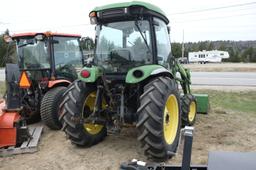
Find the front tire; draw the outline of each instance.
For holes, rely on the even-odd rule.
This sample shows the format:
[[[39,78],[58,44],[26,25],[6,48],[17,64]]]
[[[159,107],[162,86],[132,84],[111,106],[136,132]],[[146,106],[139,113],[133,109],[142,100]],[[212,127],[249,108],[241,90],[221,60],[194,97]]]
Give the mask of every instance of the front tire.
[[[140,98],[140,106],[137,112],[138,116],[138,122],[136,126],[138,128],[139,132],[138,140],[141,142],[145,155],[149,158],[159,161],[163,161],[173,156],[177,149],[179,141],[181,123],[180,103],[179,98],[179,94],[177,86],[175,80],[164,77],[158,77],[152,81],[147,84],[144,88],[144,92]]]
[[[182,107],[181,105],[182,111],[182,122],[183,126],[190,126],[194,125],[196,118],[197,108],[197,104],[196,99],[193,95],[189,94],[185,94],[181,99],[182,103]]]
[[[96,93],[97,89],[95,84],[87,84],[79,80],[78,81],[74,81],[65,94],[65,97],[63,102],[60,106],[61,113],[60,120],[63,124],[63,129],[68,137],[72,142],[78,146],[87,147],[91,146],[103,140],[107,135],[107,130],[105,126],[97,124],[88,123],[84,123],[84,119],[90,115],[93,111],[94,105],[96,98]]]
[[[59,120],[59,106],[61,102],[63,99],[63,95],[65,92],[67,88],[63,86],[59,86],[61,87],[56,87],[52,89],[49,90],[44,96],[41,102],[40,112],[42,121],[43,121],[46,126],[53,130],[60,130],[62,126],[61,122]]]

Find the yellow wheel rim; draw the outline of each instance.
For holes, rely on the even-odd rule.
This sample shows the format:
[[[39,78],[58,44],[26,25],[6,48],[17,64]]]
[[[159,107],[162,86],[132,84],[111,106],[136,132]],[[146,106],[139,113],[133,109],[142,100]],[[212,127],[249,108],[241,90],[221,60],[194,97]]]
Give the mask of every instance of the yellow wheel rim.
[[[83,125],[85,130],[90,134],[94,135],[99,133],[103,128],[104,126],[102,125],[90,123],[86,123]],[[95,91],[91,93],[86,97],[85,102],[83,108],[84,109],[86,105],[90,110],[90,113],[92,113],[94,109],[94,106],[96,98],[96,91]],[[106,103],[104,99],[103,102],[102,107],[104,108],[106,107]],[[84,110],[83,112],[83,118],[84,116]]]
[[[179,108],[178,104],[177,99],[174,95],[170,95],[167,100],[165,106],[164,112],[163,123],[164,137],[167,144],[172,144],[174,141],[177,134],[178,127],[179,121]]]
[[[94,135],[97,134],[102,130],[103,126],[103,125],[94,124],[90,123],[86,123],[85,125],[84,123],[84,127],[86,131],[90,134]]]
[[[196,113],[196,104],[193,100],[190,104],[189,112],[188,116],[189,122],[192,122],[194,120]]]

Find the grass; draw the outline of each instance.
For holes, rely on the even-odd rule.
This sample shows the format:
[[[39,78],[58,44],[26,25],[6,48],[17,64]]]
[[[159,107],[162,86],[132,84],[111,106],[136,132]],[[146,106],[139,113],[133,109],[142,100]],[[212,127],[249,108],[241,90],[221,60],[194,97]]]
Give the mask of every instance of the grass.
[[[201,93],[205,93],[209,95],[209,99],[211,107],[214,108],[221,108],[225,110],[231,110],[241,112],[245,112],[255,113],[256,116],[256,91],[235,92],[230,92],[211,90],[197,90],[194,92]]]
[[[221,108],[225,110],[230,110],[242,112],[246,112],[255,113],[256,116],[256,91],[236,92],[230,92],[211,90],[194,90],[194,92],[199,93],[205,93],[209,95],[210,106],[213,108]],[[0,95],[2,96],[5,92],[5,84],[4,82],[0,82]]]

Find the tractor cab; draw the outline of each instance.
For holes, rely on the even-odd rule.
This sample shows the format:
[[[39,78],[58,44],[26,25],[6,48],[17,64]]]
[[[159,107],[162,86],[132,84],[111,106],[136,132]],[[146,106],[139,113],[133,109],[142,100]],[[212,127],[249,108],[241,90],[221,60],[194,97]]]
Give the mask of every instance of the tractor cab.
[[[170,42],[167,25],[169,21],[165,16],[163,11],[157,7],[147,3],[141,2],[132,2],[130,3],[125,3],[113,4],[116,6],[106,5],[108,6],[97,7],[89,14],[91,23],[96,25],[96,47],[95,51],[94,64],[101,67],[106,74],[121,74],[125,75],[131,68],[147,65],[151,65],[156,64],[161,65],[168,69],[169,65],[169,61],[171,57],[171,51]]]
[[[19,67],[21,71],[26,71],[31,75],[29,76],[32,80],[39,81],[43,78],[48,80],[53,79],[66,79],[73,82],[77,77],[77,70],[82,67],[82,52],[79,43],[80,35],[63,34],[47,32],[45,33],[28,33],[16,34],[12,37],[16,42],[18,61]]]

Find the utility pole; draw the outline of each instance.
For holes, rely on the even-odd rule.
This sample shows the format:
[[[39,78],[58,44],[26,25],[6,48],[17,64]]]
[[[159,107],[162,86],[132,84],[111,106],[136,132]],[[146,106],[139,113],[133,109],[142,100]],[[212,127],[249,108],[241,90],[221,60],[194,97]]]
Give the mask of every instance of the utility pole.
[[[182,37],[183,35],[182,40],[182,60],[184,57],[184,28],[183,30],[183,34]]]

